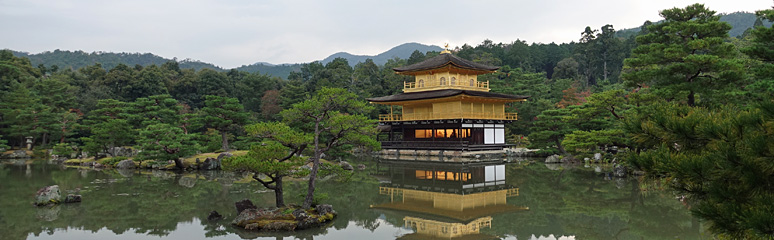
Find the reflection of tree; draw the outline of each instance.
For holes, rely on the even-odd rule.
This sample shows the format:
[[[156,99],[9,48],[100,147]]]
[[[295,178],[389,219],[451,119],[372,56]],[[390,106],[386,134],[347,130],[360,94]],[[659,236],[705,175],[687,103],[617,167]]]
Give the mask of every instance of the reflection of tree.
[[[513,199],[512,203],[529,207],[531,211],[514,214],[494,216],[492,231],[499,235],[507,235],[524,236],[573,235],[580,239],[662,239],[678,237],[682,239],[691,239],[700,238],[698,228],[694,228],[688,210],[667,193],[660,193],[643,196],[636,181],[631,179],[624,182],[630,187],[619,188],[614,181],[605,181],[602,173],[596,173],[590,169],[581,168],[559,171],[553,171],[537,164],[523,167],[511,165],[507,171],[507,182],[520,187],[520,196]]]

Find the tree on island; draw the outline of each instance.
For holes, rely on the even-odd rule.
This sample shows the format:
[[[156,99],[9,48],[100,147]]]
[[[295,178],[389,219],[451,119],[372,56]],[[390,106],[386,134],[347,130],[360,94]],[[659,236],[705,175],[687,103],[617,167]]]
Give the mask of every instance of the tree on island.
[[[306,209],[311,207],[314,197],[316,180],[320,167],[320,160],[326,151],[346,145],[356,145],[376,149],[380,147],[375,138],[376,131],[376,121],[364,116],[369,113],[373,108],[356,95],[341,88],[324,88],[318,91],[312,98],[293,105],[293,107],[282,112],[283,119],[292,126],[298,126],[302,131],[311,133],[313,138],[311,145],[313,152],[311,158],[313,165],[310,173],[307,192],[302,207]]]
[[[253,173],[252,178],[259,182],[265,187],[274,191],[275,195],[275,202],[277,207],[284,207],[285,205],[283,194],[283,178],[290,175],[301,176],[310,171],[301,171],[297,168],[305,164],[307,158],[298,155],[314,140],[311,134],[307,134],[293,129],[281,122],[264,122],[247,126],[246,130],[249,134],[263,139],[262,143],[254,144],[246,155],[228,158],[223,159],[223,167],[228,170],[232,170],[245,171]],[[268,180],[261,178],[261,173],[270,179]]]
[[[239,126],[245,124],[249,115],[248,113],[244,111],[242,104],[240,104],[238,99],[211,95],[207,95],[205,98],[205,106],[200,111],[199,121],[207,127],[213,128],[217,130],[221,133],[221,138],[222,142],[221,147],[224,151],[229,151],[228,132]]]

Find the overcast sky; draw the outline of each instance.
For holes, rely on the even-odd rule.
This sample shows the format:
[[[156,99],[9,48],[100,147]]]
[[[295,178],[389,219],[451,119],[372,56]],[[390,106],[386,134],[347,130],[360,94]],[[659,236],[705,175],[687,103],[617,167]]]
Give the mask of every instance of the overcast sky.
[[[354,0],[348,1],[168,0],[0,0],[0,48],[36,53],[58,49],[69,50],[152,53],[166,58],[193,59],[211,63],[228,68],[260,62],[281,63],[311,62],[341,51],[362,55],[375,55],[403,43],[412,42],[441,46],[447,42],[452,47],[467,44],[474,46],[486,39],[507,43],[519,39],[529,42],[556,43],[577,41],[586,25],[597,29],[606,24],[611,24],[617,29],[638,27],[646,20],[657,21],[659,10],[675,7],[684,7],[697,1],[671,0],[575,0],[536,0],[488,1],[484,0],[408,1],[376,1]],[[771,0],[705,0],[703,4],[719,13],[768,9],[774,4]]]

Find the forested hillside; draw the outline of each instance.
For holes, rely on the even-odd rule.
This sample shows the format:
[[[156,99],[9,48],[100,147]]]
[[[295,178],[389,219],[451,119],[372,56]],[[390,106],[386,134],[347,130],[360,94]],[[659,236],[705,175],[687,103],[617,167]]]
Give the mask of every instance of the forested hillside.
[[[753,27],[756,23],[756,21],[760,21],[763,26],[768,27],[772,27],[772,22],[767,20],[758,18],[754,13],[744,12],[735,12],[729,13],[719,14],[721,22],[726,22],[730,24],[732,28],[729,32],[729,36],[734,37],[740,37],[744,32]],[[628,37],[640,31],[643,27],[637,28],[623,29],[617,32],[617,36],[622,37]]]
[[[28,58],[33,66],[41,66],[54,69],[69,68],[75,70],[98,63],[108,71],[120,64],[131,66],[138,65],[142,66],[159,65],[169,61],[176,61],[181,69],[210,69],[218,71],[227,71],[227,70],[209,63],[187,59],[183,60],[173,59],[168,59],[149,53],[120,53],[98,52],[89,53],[81,51],[69,51],[56,50],[33,54],[22,52],[12,51],[15,56]],[[343,52],[334,54],[321,61],[324,65],[336,58],[345,58],[352,66],[369,58],[379,65],[383,65],[391,58],[408,58],[413,51],[425,52],[443,50],[439,47],[423,45],[416,43],[407,43],[395,47],[385,52],[375,56],[355,55]],[[259,73],[282,78],[287,78],[292,71],[299,71],[301,64],[281,64],[277,65],[260,62],[235,68],[235,70],[255,73]]]

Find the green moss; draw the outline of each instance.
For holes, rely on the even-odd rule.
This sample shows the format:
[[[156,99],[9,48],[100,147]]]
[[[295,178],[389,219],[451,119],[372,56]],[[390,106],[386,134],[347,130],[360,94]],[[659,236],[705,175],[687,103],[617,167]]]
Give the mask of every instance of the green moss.
[[[83,159],[70,159],[65,161],[64,164],[69,165],[80,165],[83,163],[92,162],[95,160],[92,158],[87,158]]]

